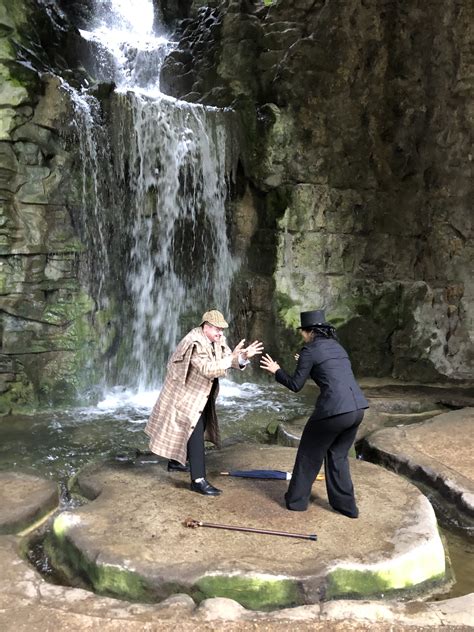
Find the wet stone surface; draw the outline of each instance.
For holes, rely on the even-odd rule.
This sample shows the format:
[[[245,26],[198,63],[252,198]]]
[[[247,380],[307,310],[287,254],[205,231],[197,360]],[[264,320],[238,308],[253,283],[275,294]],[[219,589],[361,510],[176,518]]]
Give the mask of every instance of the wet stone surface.
[[[372,460],[378,461],[391,468],[427,485],[440,494],[442,498],[452,504],[467,524],[474,528],[474,457],[472,449],[472,433],[474,418],[474,407],[441,414],[433,419],[415,425],[389,428],[385,428],[367,437],[363,445],[363,452]]]

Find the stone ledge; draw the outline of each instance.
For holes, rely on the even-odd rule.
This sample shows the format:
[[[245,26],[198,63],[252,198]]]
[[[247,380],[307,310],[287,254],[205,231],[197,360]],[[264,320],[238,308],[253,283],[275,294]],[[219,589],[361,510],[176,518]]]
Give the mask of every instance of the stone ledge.
[[[361,382],[365,394],[368,398],[370,408],[365,411],[364,419],[357,433],[356,443],[362,440],[369,435],[385,427],[416,424],[426,421],[444,413],[449,413],[451,408],[462,408],[474,406],[474,397],[472,393],[472,388],[465,388],[449,385],[444,387],[438,386],[414,384],[386,383],[381,379],[367,378]],[[278,422],[273,422],[267,427],[267,431],[276,441],[280,445],[294,447],[299,445],[302,432],[309,415]]]
[[[197,606],[189,595],[177,594],[158,604],[138,604],[100,596],[81,589],[49,584],[24,561],[18,557],[19,539],[12,536],[0,536],[0,628],[5,632],[25,632],[32,630],[58,629],[67,632],[90,629],[99,629],[106,632],[118,632],[126,628],[129,632],[140,632],[144,630],[167,631],[172,628],[183,632],[216,630],[216,625],[221,629],[249,632],[262,631],[287,632],[289,626],[297,624],[299,632],[331,632],[345,629],[364,630],[375,625],[378,632],[397,630],[413,630],[414,626],[436,630],[443,626],[450,631],[472,629],[474,606],[474,594],[441,602],[412,602],[343,600],[266,612],[249,611],[232,600],[220,598],[207,599]]]
[[[472,431],[474,416],[474,408],[466,408],[440,415],[433,419],[416,425],[382,429],[366,438],[363,445],[363,453],[368,457],[427,485],[455,506],[469,522],[474,518],[474,458],[472,452],[472,445],[468,438],[472,436]]]
[[[8,534],[17,533],[41,519],[58,506],[59,498],[58,486],[55,482],[20,472],[0,472],[0,534]]]

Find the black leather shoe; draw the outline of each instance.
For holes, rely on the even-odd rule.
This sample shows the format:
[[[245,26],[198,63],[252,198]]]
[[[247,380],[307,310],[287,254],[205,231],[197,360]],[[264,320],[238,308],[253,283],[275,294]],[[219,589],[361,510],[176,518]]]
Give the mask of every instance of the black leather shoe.
[[[216,496],[222,494],[221,490],[218,489],[212,485],[205,479],[199,482],[193,480],[190,485],[191,490],[204,495]]]
[[[184,465],[175,460],[174,460],[169,459],[167,468],[168,472],[189,472],[190,468],[188,464]]]
[[[353,519],[357,519],[359,515],[359,512],[357,508],[355,508],[355,509],[351,511],[347,511],[342,509],[334,509],[338,512],[345,516]]]

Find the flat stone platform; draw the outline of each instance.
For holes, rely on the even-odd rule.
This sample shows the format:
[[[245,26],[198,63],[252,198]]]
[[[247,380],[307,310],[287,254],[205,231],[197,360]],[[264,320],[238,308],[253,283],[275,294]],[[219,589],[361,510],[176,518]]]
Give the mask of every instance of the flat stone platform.
[[[431,602],[383,600],[337,600],[268,611],[259,611],[247,609],[232,599],[216,597],[197,602],[188,594],[174,594],[160,603],[148,604],[101,596],[87,590],[49,583],[25,560],[24,555],[29,536],[0,535],[0,629],[4,632],[24,632],[54,630],[65,632],[96,630],[103,632],[144,632],[157,632],[173,630],[177,632],[213,632],[220,629],[229,632],[286,632],[289,628],[303,632],[334,632],[375,629],[379,632],[391,632],[395,630],[438,630],[443,627],[451,631],[472,629],[474,610],[474,594],[448,600]],[[168,476],[159,465],[142,469],[145,479],[149,479],[151,493],[157,484],[173,484],[185,490],[184,474]],[[9,495],[20,504],[23,498],[28,505],[32,485],[25,485],[25,479],[16,472],[4,472],[4,479],[9,478]],[[91,485],[88,491],[93,497],[102,490],[102,502],[108,493],[104,469],[100,474],[96,469],[96,475],[87,477]],[[115,531],[120,531],[120,517],[124,518],[125,513],[122,509],[116,521],[112,513],[108,538],[112,544],[117,538]],[[121,480],[127,491],[122,501],[114,495],[118,506],[130,501],[129,488],[137,478],[124,476]],[[367,505],[366,492],[361,489],[361,505]],[[317,507],[319,494],[316,485],[315,502]],[[136,495],[145,488],[140,484],[136,489]],[[346,519],[348,525],[360,522]],[[103,563],[97,551],[97,564]],[[196,509],[191,498],[190,507]],[[133,511],[128,518],[133,522]],[[130,510],[138,507],[132,503]],[[155,519],[155,509],[150,515]],[[321,542],[308,544],[320,546]],[[274,555],[280,550],[275,546]],[[354,478],[358,477],[357,466]],[[142,507],[146,512],[146,502]]]
[[[382,463],[390,468],[408,475],[412,478],[428,485],[453,505],[463,514],[464,518],[472,521],[471,526],[474,526],[474,453],[473,446],[474,424],[474,407],[444,413],[434,418],[415,425],[386,428],[374,433],[365,439],[363,450],[371,459]]]
[[[55,482],[21,472],[6,471],[8,472],[0,472],[0,534],[6,534],[17,533],[41,518],[57,507],[59,500],[58,487]]]
[[[433,510],[427,499],[409,482],[373,464],[353,460],[352,469],[360,513],[359,519],[353,520],[334,512],[328,504],[323,480],[315,482],[313,499],[307,512],[289,512],[283,505],[283,495],[288,484],[284,481],[245,479],[218,476],[221,470],[257,468],[291,470],[296,452],[290,448],[239,444],[211,454],[208,458],[208,478],[224,491],[221,497],[205,497],[190,491],[188,474],[166,473],[164,464],[143,466],[98,465],[84,469],[77,478],[77,488],[93,502],[71,511],[64,512],[55,519],[51,554],[75,573],[87,576],[95,591],[135,599],[163,599],[176,592],[187,593],[198,601],[211,597],[230,597],[249,609],[265,609],[316,603],[323,597],[386,595],[391,591],[426,590],[429,583],[444,578],[445,557]],[[206,522],[310,534],[317,533],[318,541],[255,534],[201,527],[192,530],[182,524],[188,517]]]

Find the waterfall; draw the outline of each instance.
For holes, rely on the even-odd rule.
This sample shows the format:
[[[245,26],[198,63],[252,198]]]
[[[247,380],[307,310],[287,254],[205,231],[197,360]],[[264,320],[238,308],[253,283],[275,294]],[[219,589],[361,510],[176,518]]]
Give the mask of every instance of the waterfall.
[[[92,41],[103,50],[104,70],[116,87],[109,99],[107,116],[100,112],[99,102],[89,94],[74,95],[77,134],[80,146],[83,204],[87,206],[86,218],[82,223],[82,231],[91,254],[89,266],[98,310],[107,310],[112,301],[119,310],[121,357],[115,379],[124,384],[142,389],[154,386],[162,378],[168,357],[187,328],[199,324],[199,315],[207,309],[220,308],[229,318],[229,293],[237,262],[231,255],[226,218],[226,203],[231,175],[228,131],[232,124],[232,112],[179,101],[161,93],[159,85],[160,65],[173,46],[163,34],[152,33],[153,0],[127,0],[95,0],[95,15],[90,31],[80,31],[83,37]]]

